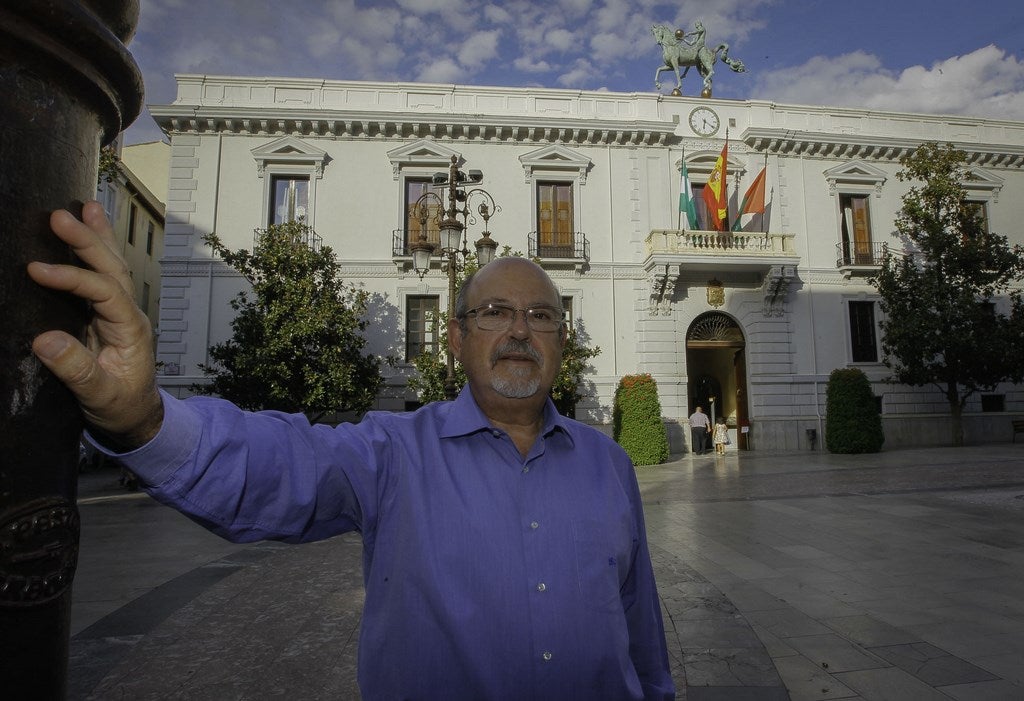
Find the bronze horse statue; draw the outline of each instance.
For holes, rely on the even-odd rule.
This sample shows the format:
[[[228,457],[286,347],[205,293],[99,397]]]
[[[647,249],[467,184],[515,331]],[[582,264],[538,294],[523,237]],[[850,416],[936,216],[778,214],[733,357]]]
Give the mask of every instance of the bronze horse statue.
[[[681,82],[691,67],[696,67],[703,80],[702,97],[711,97],[714,65],[721,51],[721,60],[735,72],[745,72],[745,67],[742,61],[728,58],[728,44],[721,43],[713,50],[705,45],[705,29],[701,21],[696,21],[694,32],[685,33],[681,30],[671,30],[667,25],[657,24],[652,26],[652,33],[656,41],[662,47],[664,65],[656,69],[655,80],[656,89],[661,90],[660,73],[672,69],[677,76],[677,84],[672,94],[681,95]],[[681,75],[678,68],[685,67]],[[690,42],[687,37],[694,37]]]

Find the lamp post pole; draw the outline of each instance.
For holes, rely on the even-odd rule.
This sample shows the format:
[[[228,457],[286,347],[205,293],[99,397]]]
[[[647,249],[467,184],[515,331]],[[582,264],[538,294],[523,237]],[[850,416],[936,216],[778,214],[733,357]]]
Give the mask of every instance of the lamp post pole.
[[[0,696],[6,699],[59,700],[66,696],[72,583],[79,553],[79,516],[76,505],[79,440],[83,419],[73,396],[33,355],[30,342],[42,331],[58,328],[83,339],[88,318],[88,305],[68,295],[38,288],[28,277],[24,267],[31,260],[70,264],[76,261],[70,249],[50,232],[49,213],[61,207],[80,214],[83,201],[95,197],[100,146],[111,142],[139,113],[142,103],[142,75],[125,45],[132,38],[139,13],[139,0],[28,0],[0,4],[0,112],[4,118],[0,143],[0,191],[3,195],[0,236],[3,246],[0,287],[4,305],[4,330],[0,345],[0,446],[4,447],[0,468]]]
[[[490,194],[482,188],[466,189],[466,185],[478,183],[482,180],[482,173],[476,170],[462,171],[458,168],[458,156],[452,156],[447,173],[435,173],[432,179],[434,185],[446,185],[446,198],[433,191],[424,193],[416,201],[413,210],[420,222],[419,239],[410,245],[414,269],[421,278],[430,270],[430,258],[436,245],[428,240],[427,231],[431,204],[437,206],[439,222],[439,247],[442,264],[448,277],[448,294],[447,313],[449,321],[456,318],[457,273],[464,268],[470,254],[467,244],[466,233],[469,223],[475,223],[477,213],[484,222],[483,236],[474,243],[478,265],[483,266],[493,260],[497,245],[487,228],[490,217],[499,210]],[[445,397],[451,401],[457,396],[459,389],[455,375],[455,359],[449,345],[446,351]],[[480,201],[475,213],[470,204],[475,201]]]

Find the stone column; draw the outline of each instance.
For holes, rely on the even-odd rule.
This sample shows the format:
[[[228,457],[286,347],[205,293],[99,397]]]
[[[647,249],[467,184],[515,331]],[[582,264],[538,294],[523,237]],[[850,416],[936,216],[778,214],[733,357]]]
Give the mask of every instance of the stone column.
[[[88,306],[66,295],[42,290],[26,276],[28,261],[73,262],[74,256],[48,229],[49,212],[62,207],[79,214],[84,200],[95,198],[99,147],[109,142],[140,113],[143,83],[138,68],[125,46],[134,32],[139,10],[138,0],[19,0],[0,4],[0,307],[4,324],[0,339],[0,596],[0,693],[4,698],[61,699],[66,697],[71,588],[78,555],[79,519],[76,507],[78,444],[82,421],[72,395],[36,360],[29,347],[33,338],[46,329],[62,329],[82,338],[87,319]]]

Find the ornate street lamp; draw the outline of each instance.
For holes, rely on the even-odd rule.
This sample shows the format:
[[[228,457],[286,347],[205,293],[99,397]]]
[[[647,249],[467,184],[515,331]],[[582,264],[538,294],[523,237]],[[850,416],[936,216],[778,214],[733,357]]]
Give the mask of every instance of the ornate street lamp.
[[[457,165],[457,156],[452,156],[448,172],[435,173],[432,178],[433,185],[446,186],[447,197],[433,191],[426,192],[417,199],[413,207],[414,217],[420,221],[419,239],[410,245],[414,270],[422,279],[430,268],[430,260],[436,245],[427,239],[428,221],[438,222],[440,238],[439,246],[443,270],[448,274],[448,320],[455,319],[456,276],[463,269],[470,254],[466,235],[468,226],[477,222],[476,215],[482,219],[484,229],[480,238],[474,244],[477,261],[481,267],[494,259],[497,243],[491,238],[488,229],[489,218],[500,210],[491,195],[482,188],[465,189],[467,185],[482,182],[482,172],[478,170],[460,171]],[[445,383],[445,396],[450,400],[455,398],[458,390],[455,378],[454,357],[450,349],[446,349],[447,371]],[[474,212],[473,203],[478,203]],[[431,216],[432,204],[435,212]]]

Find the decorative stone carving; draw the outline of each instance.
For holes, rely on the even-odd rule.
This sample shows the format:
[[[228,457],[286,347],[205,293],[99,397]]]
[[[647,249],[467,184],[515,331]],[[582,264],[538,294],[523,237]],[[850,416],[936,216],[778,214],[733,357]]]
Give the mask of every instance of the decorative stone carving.
[[[649,272],[648,277],[650,291],[648,311],[651,316],[655,316],[659,314],[666,315],[671,314],[671,304],[676,284],[681,274],[681,269],[679,265],[667,264],[662,268],[658,268]]]
[[[765,276],[762,288],[764,297],[763,313],[765,317],[779,317],[784,315],[784,302],[790,283],[796,276],[796,266],[780,265],[771,267]]]

